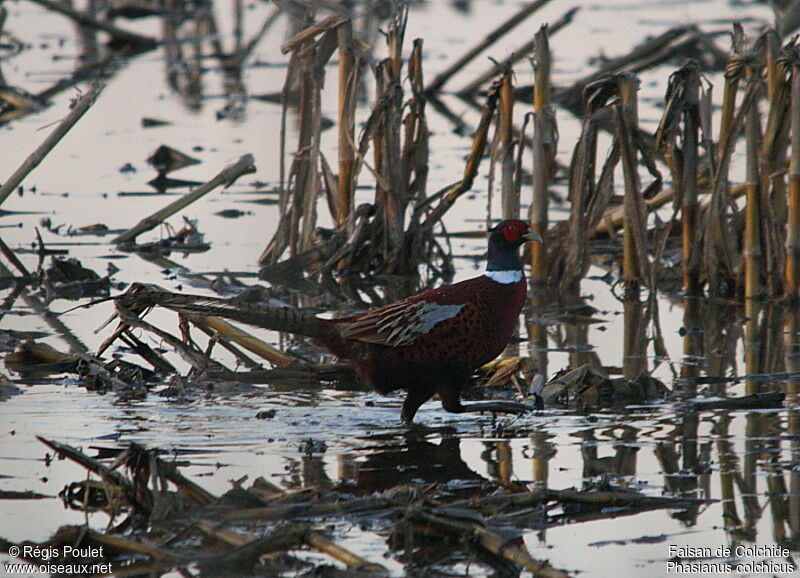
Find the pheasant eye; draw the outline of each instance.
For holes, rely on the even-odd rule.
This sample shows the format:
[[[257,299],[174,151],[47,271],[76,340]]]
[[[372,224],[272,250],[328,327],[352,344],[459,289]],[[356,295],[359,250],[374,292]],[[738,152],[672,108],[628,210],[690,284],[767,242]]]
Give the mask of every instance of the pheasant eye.
[[[503,229],[504,236],[508,242],[514,242],[520,237],[519,228],[516,223],[511,223],[505,225]]]

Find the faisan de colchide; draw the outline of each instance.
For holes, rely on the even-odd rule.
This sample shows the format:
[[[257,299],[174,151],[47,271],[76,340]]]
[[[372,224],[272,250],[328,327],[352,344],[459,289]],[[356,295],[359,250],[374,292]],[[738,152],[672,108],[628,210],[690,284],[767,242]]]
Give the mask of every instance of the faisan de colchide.
[[[474,411],[521,413],[529,409],[527,405],[503,400],[462,403],[460,396],[475,370],[499,355],[511,339],[527,294],[527,285],[519,253],[520,246],[529,241],[542,242],[542,237],[531,230],[526,222],[518,220],[503,220],[489,231],[486,271],[482,275],[427,291],[354,316],[332,319],[322,318],[301,309],[232,303],[223,299],[172,293],[142,286],[132,287],[128,296],[180,312],[224,317],[258,327],[304,335],[332,353],[351,367],[362,382],[382,394],[401,389],[408,390],[400,413],[404,422],[411,422],[420,406],[438,393],[445,411],[458,413]]]

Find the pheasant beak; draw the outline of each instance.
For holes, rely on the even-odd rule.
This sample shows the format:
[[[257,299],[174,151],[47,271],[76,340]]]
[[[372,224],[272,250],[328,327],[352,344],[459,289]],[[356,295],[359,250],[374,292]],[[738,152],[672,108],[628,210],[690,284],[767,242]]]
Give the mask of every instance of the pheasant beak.
[[[530,231],[522,236],[525,240],[530,241],[536,241],[540,243],[543,243],[544,241],[541,235],[538,233],[534,231]]]

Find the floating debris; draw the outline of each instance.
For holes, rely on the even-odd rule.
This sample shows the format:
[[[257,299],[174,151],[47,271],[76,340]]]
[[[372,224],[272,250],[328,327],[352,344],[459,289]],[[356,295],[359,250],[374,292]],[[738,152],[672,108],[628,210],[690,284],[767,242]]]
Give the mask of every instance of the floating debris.
[[[655,400],[661,400],[673,393],[664,384],[651,376],[643,375],[630,380],[623,378],[611,379],[604,373],[588,364],[586,364],[575,369],[558,373],[545,385],[541,392],[545,405],[576,405],[588,408],[602,408],[633,404],[639,404]]]
[[[168,126],[172,124],[171,122],[159,119],[152,118],[146,117],[141,118],[141,124],[143,128],[151,128],[155,127]]]
[[[183,168],[201,163],[201,161],[166,145],[162,145],[147,158],[147,162],[152,166],[162,175]]]
[[[87,297],[108,296],[111,286],[109,277],[101,277],[95,272],[82,266],[79,260],[73,258],[67,259],[53,258],[49,266],[43,271],[42,282],[43,286],[47,293],[48,299],[58,298],[75,300]]]

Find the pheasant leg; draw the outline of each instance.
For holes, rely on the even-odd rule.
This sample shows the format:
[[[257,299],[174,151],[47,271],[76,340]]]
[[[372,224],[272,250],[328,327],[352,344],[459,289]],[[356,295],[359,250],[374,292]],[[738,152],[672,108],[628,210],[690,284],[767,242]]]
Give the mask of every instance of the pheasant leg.
[[[441,399],[443,408],[447,411],[453,413],[480,412],[487,412],[506,413],[518,415],[529,412],[532,408],[524,404],[512,401],[500,400],[477,402],[463,404],[460,399],[460,393],[451,388],[441,388],[438,392]]]
[[[420,406],[430,399],[436,393],[433,388],[426,386],[416,386],[408,391],[408,393],[404,401],[401,412],[401,420],[408,424],[412,423],[415,415]]]

